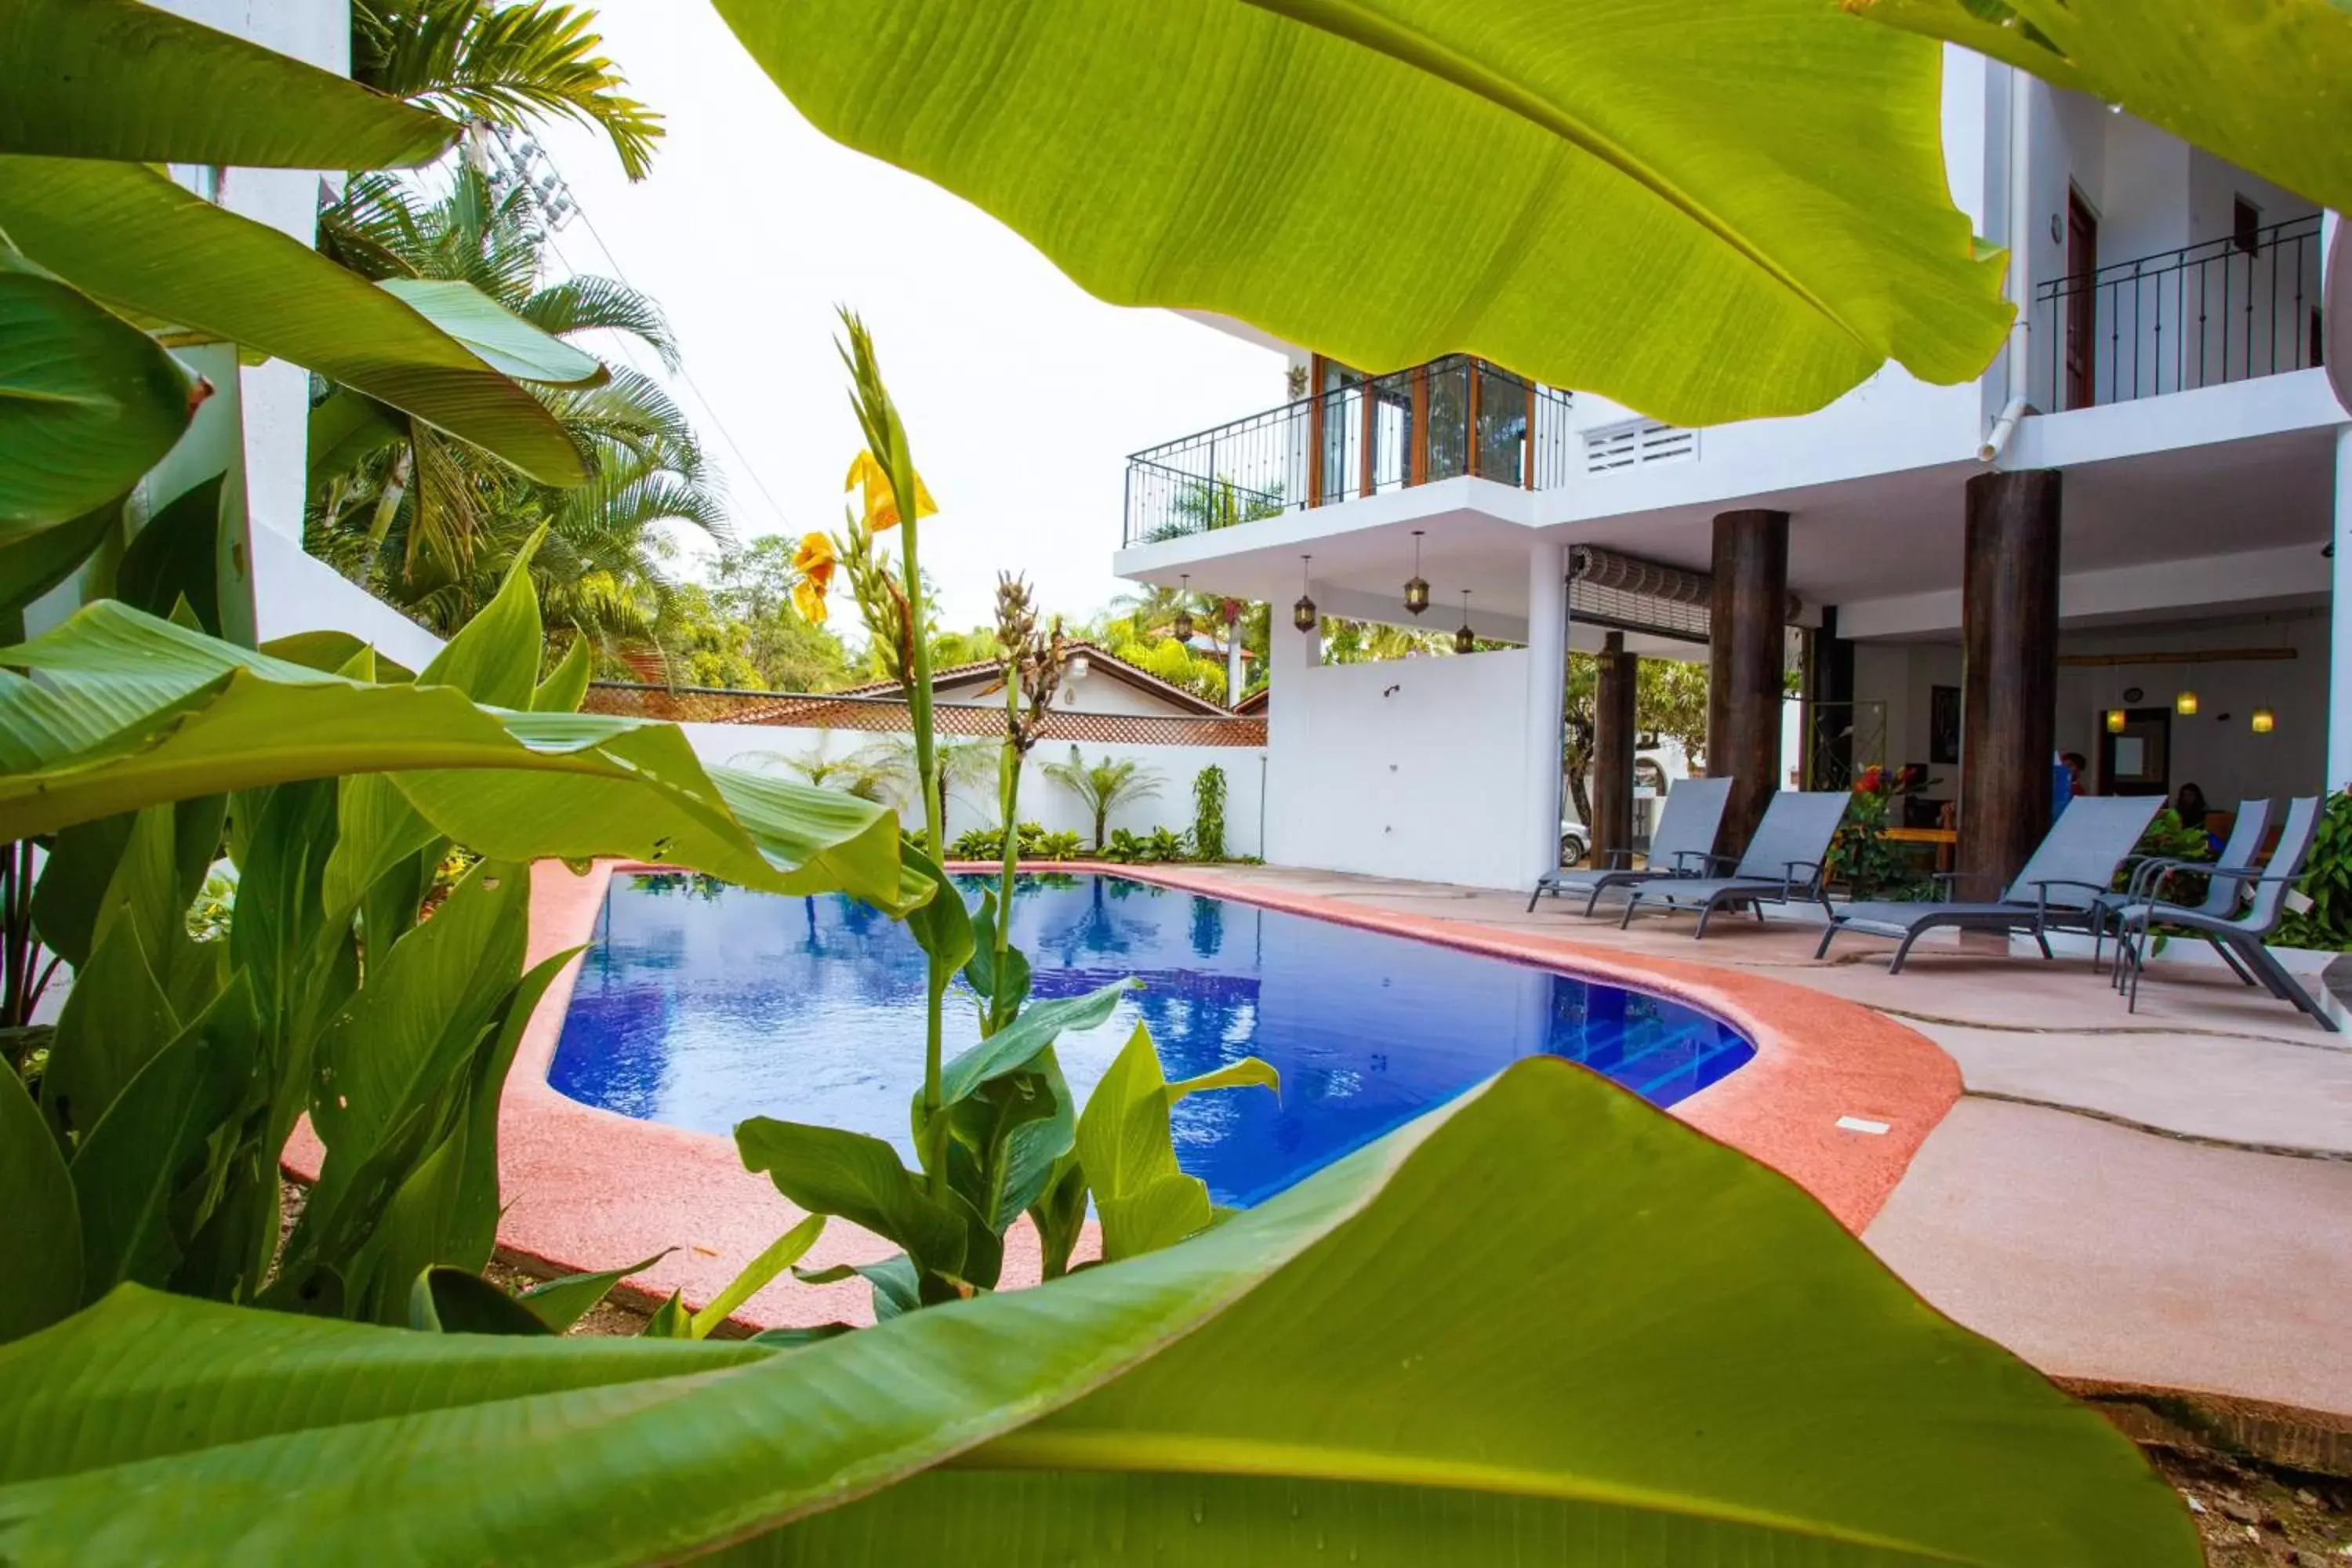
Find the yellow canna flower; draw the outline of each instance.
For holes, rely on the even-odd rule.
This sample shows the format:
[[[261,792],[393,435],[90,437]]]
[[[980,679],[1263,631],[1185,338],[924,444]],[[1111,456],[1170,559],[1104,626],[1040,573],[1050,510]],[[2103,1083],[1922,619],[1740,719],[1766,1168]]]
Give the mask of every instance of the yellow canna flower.
[[[867,450],[860,450],[845,480],[845,489],[862,491],[865,523],[871,531],[878,532],[897,526],[901,521],[887,469]],[[935,514],[938,509],[920,476],[916,475],[917,519]]]
[[[826,595],[838,562],[832,539],[824,532],[812,532],[804,536],[793,557],[793,568],[799,575],[791,592],[793,606],[803,618],[813,624],[823,624],[827,617]]]

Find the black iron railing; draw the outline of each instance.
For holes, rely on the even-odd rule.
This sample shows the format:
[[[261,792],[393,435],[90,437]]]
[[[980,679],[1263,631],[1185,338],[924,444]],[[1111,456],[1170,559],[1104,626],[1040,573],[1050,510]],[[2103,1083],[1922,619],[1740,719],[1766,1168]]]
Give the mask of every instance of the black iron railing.
[[[1571,448],[1569,395],[1537,385],[1486,362],[1457,355],[1343,386],[1135,454],[1127,469],[1124,542],[1129,546],[1171,539],[1417,484],[1472,475],[1517,487],[1539,489],[1565,482]]]
[[[2306,368],[2322,362],[2320,218],[2315,215],[2052,281],[2037,289],[2035,330],[2040,333],[2033,402],[2053,411],[2100,405]]]

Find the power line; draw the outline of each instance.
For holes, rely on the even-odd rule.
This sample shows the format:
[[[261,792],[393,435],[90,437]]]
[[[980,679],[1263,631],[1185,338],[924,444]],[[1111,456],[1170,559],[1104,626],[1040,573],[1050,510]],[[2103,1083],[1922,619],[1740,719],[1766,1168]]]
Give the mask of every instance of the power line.
[[[583,223],[616,279],[633,289],[636,287],[587,211],[543,147],[526,141],[518,150],[523,158],[543,163],[552,179],[531,183],[527,172],[521,176],[542,199],[551,188],[564,205],[563,220],[576,216]],[[681,353],[675,375],[689,393],[734,456],[739,468],[769,507],[782,532],[790,533],[792,525],[788,515],[767,487],[713,404],[694,379]],[[614,333],[621,356],[639,373],[659,380],[662,373],[648,370],[636,360],[627,332]],[[563,225],[550,223],[544,240],[571,275],[579,275],[554,238],[554,230]]]
[[[785,512],[764,484],[741,446],[737,442],[711,402],[693,378],[681,353],[677,374],[702,407],[734,456],[740,467],[771,509],[782,531],[789,532],[792,525]],[[632,288],[635,287],[583,205],[579,204],[575,194],[574,207],[585,227],[620,279]]]

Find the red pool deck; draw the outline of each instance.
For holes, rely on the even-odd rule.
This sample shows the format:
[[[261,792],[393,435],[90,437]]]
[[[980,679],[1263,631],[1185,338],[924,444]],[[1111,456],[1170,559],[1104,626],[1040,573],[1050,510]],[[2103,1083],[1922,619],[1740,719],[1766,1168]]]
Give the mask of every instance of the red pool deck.
[[[1055,868],[1075,873],[1105,872],[1421,940],[1671,995],[1727,1019],[1756,1045],[1756,1058],[1736,1073],[1673,1108],[1673,1115],[1777,1168],[1815,1195],[1848,1229],[1859,1234],[1885,1205],[1925,1140],[1961,1096],[1960,1070],[1925,1036],[1854,1003],[1778,980],[1679,960],[1608,952],[1549,935],[1499,931],[1235,881],[1212,870],[1076,864]],[[648,1122],[579,1104],[546,1083],[579,967],[575,960],[551,986],[523,1036],[501,1111],[502,1249],[548,1274],[612,1268],[671,1248],[667,1258],[630,1280],[631,1294],[660,1298],[682,1289],[689,1305],[704,1302],[802,1215],[762,1176],[744,1171],[730,1139]],[[600,863],[583,877],[551,861],[534,868],[530,963],[589,942],[616,863]],[[816,1289],[786,1279],[755,1296],[737,1318],[756,1326],[871,1320],[867,1289],[860,1279]],[[804,1266],[877,1260],[896,1250],[881,1238],[835,1220]],[[1006,1283],[1037,1279],[1036,1239],[1024,1222],[1007,1240]],[[304,1128],[288,1154],[297,1174],[313,1173],[319,1150]],[[1884,1131],[1840,1126],[1844,1117]]]

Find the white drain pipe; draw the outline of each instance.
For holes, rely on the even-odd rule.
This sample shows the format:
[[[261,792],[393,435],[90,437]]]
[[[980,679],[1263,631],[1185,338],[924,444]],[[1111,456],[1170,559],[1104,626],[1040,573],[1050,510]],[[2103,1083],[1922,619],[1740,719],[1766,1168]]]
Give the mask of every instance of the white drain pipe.
[[[1996,462],[2029,406],[2030,372],[2029,346],[2031,298],[2029,256],[2032,195],[2032,77],[2011,66],[2010,86],[2008,227],[2010,259],[2007,293],[2016,311],[2008,346],[2006,371],[2007,399],[1978,450],[1980,462]]]

